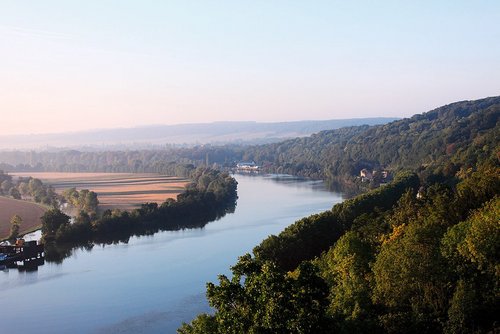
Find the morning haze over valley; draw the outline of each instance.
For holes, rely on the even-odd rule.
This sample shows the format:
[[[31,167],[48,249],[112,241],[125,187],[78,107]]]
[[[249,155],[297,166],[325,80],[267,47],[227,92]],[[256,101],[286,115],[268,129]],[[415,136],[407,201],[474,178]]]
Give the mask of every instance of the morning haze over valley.
[[[400,2],[388,1],[170,1],[166,2],[108,1],[62,2],[58,1],[0,1],[0,333],[176,333],[180,334],[313,333],[492,333],[500,332],[500,43],[500,5],[495,2],[441,1]]]

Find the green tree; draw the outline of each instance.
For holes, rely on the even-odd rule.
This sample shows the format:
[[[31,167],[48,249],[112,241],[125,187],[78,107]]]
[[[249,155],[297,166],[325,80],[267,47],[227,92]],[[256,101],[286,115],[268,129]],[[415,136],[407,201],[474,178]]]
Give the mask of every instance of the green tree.
[[[10,189],[13,187],[12,181],[9,179],[2,181],[0,185],[0,190],[1,190],[3,194],[9,194]]]
[[[444,329],[445,333],[454,334],[465,334],[473,332],[476,318],[480,309],[480,298],[477,297],[477,292],[475,286],[471,284],[467,284],[464,280],[458,280],[450,305],[448,312],[448,320]]]
[[[81,209],[75,217],[75,224],[83,224],[87,225],[91,223],[91,218],[88,213],[82,210]]]
[[[15,199],[21,199],[21,195],[18,189],[14,187],[11,187],[9,191],[9,195],[13,197]]]
[[[460,175],[463,179],[457,186],[457,191],[456,210],[460,212],[464,220],[471,209],[478,209],[486,202],[491,199],[496,195],[500,194],[500,167],[487,164],[479,165],[476,171],[471,170],[462,171]]]
[[[11,219],[10,221],[11,225],[10,234],[8,239],[11,240],[15,240],[19,237],[20,227],[23,221],[21,217],[17,215],[14,215]]]
[[[29,193],[29,188],[28,183],[24,182],[20,182],[22,183],[19,183],[18,188],[22,196],[27,196]]]
[[[29,192],[30,192],[32,196],[35,196],[38,192],[42,191],[43,185],[43,183],[38,179],[31,178],[28,183]]]
[[[79,205],[79,194],[76,188],[72,187],[65,190],[62,193],[63,198],[71,205],[75,207],[78,207]]]
[[[216,309],[215,318],[220,333],[320,333],[327,332],[332,326],[326,314],[327,298],[327,287],[324,281],[319,277],[317,268],[308,262],[303,262],[292,275],[284,272],[271,262],[261,263],[253,259],[248,254],[240,258],[236,265],[232,267],[233,275],[232,280],[223,275],[219,276],[219,285],[207,284],[207,295],[210,305]]]
[[[97,211],[98,204],[99,202],[96,193],[87,189],[83,189],[78,192],[75,187],[64,190],[62,194],[63,197],[69,204],[78,209],[83,210],[89,213]]]
[[[215,334],[219,333],[217,323],[214,316],[206,314],[199,314],[190,324],[184,323],[177,331],[178,334]]]
[[[373,307],[371,299],[371,291],[373,280],[373,275],[370,268],[370,264],[374,261],[374,256],[373,251],[370,245],[362,240],[355,232],[349,231],[340,238],[334,246],[322,258],[323,275],[326,279],[330,286],[330,301],[329,312],[337,319],[342,319],[342,330],[347,333],[360,332],[367,332],[374,329],[376,321],[372,316],[373,311]]]
[[[478,270],[490,273],[500,278],[500,197],[497,197],[485,204],[481,209],[476,211],[468,220],[469,229],[462,243],[458,245],[458,252],[469,261],[477,266]]]
[[[99,203],[98,198],[96,193],[92,191],[88,191],[90,192],[85,193],[83,208],[88,212],[96,212]]]
[[[42,222],[42,233],[44,238],[54,237],[55,234],[60,227],[68,225],[71,218],[65,214],[58,209],[52,209],[45,212],[41,218]]]
[[[436,222],[415,221],[395,227],[391,235],[383,244],[374,264],[373,269],[375,281],[374,296],[375,303],[380,307],[384,307],[388,310],[381,318],[385,330],[392,333],[409,332],[434,332],[442,330],[435,320],[444,318],[446,314],[449,293],[448,280],[448,274],[446,263],[442,257],[439,249],[441,236],[443,235],[443,226]]]
[[[493,331],[500,311],[500,306],[498,302],[500,298],[500,262],[499,258],[500,250],[500,197],[497,196],[482,207],[471,214],[468,219],[450,228],[444,236],[441,243],[441,252],[448,262],[448,266],[452,268],[458,277],[458,282],[451,282],[455,289],[448,312],[448,319],[445,329],[448,333],[460,333],[471,332],[480,330],[484,332]]]

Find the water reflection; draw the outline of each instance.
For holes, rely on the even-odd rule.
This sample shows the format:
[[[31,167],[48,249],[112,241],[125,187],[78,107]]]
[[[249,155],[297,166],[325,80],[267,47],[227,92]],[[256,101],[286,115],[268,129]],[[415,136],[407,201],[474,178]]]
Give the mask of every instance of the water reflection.
[[[91,251],[95,245],[104,245],[127,244],[132,237],[151,236],[161,231],[176,231],[186,229],[200,229],[209,223],[220,219],[227,214],[235,213],[237,202],[235,200],[220,207],[214,207],[209,211],[202,214],[197,214],[188,216],[178,217],[173,225],[167,218],[164,222],[157,222],[155,225],[151,224],[136,224],[133,229],[116,230],[107,235],[100,235],[97,239],[80,242],[64,243],[51,241],[44,243],[44,257],[35,260],[13,261],[6,262],[4,266],[0,267],[1,270],[16,269],[23,271],[36,271],[39,267],[45,263],[45,259],[49,262],[60,264],[67,258],[71,256],[75,250],[80,250]],[[41,232],[26,235],[25,241],[35,242],[41,238]]]
[[[92,242],[76,243],[69,244],[50,242],[45,243],[45,258],[38,261],[34,261],[19,264],[15,263],[5,266],[4,270],[9,269],[14,269],[29,271],[34,271],[46,261],[52,263],[61,264],[66,258],[71,257],[75,250],[91,251],[95,245],[100,245],[127,244],[131,237],[151,236],[161,231],[175,231],[187,229],[200,229],[205,227],[208,223],[216,221],[228,214],[234,213],[236,208],[237,203],[236,201],[223,210],[211,212],[207,219],[199,220],[184,221],[173,227],[170,225],[166,227],[159,226],[154,228],[150,228],[146,230],[126,231],[122,233],[116,233]],[[318,180],[313,181],[309,179],[285,174],[269,174],[247,173],[235,173],[248,178],[259,178],[260,180],[269,181],[280,184],[291,185],[297,187],[301,186],[318,190],[325,190],[325,185],[322,181]],[[41,236],[40,230],[28,234],[23,238],[27,241],[32,240],[40,240]]]
[[[9,269],[16,269],[21,272],[32,272],[37,271],[39,266],[42,266],[45,262],[44,258],[42,257],[40,258],[35,259],[28,261],[14,262],[10,262],[0,265],[0,271],[8,272]]]
[[[160,232],[153,235],[133,236],[125,241],[113,244],[85,245],[71,249],[60,247],[47,247],[45,262],[36,272],[12,270],[5,272],[0,271],[0,307],[2,311],[0,318],[16,324],[16,330],[28,333],[38,332],[49,333],[174,333],[183,321],[189,321],[198,313],[211,311],[204,296],[206,282],[217,280],[217,274],[229,274],[229,267],[235,263],[238,256],[251,251],[258,243],[270,234],[276,234],[298,219],[330,208],[342,200],[341,195],[325,191],[322,184],[301,179],[292,180],[288,177],[235,175],[238,182],[238,206],[234,213],[199,228]],[[30,314],[28,321],[24,314]]]

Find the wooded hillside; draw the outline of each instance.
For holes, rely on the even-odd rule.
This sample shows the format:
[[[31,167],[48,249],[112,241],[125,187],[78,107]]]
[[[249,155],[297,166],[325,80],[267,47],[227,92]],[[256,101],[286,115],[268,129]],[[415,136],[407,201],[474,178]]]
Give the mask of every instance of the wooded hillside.
[[[406,171],[398,174],[392,183],[336,205],[331,210],[299,220],[278,235],[268,237],[249,254],[242,256],[232,268],[232,277],[220,275],[217,284],[207,283],[207,299],[216,312],[212,315],[203,314],[179,329],[179,333],[493,333],[500,331],[500,224],[499,97],[475,101],[452,104],[428,113],[378,127],[359,127],[321,133],[312,137],[252,148],[255,159],[271,160],[273,151],[278,154],[271,164],[285,172],[287,167],[299,174],[322,176],[325,170],[348,175],[363,166],[389,168]]]
[[[362,168],[377,169],[383,168],[395,171],[406,168],[418,170],[428,169],[428,174],[437,171],[454,172],[462,166],[472,166],[479,161],[496,158],[500,136],[500,97],[493,97],[480,100],[457,102],[405,119],[395,121],[384,125],[351,127],[328,131],[324,131],[306,138],[298,138],[274,144],[255,146],[247,149],[243,156],[243,160],[252,160],[274,171],[317,178],[348,177],[358,175]]]

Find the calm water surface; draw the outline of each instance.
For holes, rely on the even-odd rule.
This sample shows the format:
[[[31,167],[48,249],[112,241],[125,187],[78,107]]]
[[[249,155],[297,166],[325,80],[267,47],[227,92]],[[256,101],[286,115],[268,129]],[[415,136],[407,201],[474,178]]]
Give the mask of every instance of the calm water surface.
[[[236,211],[200,229],[161,232],[152,236],[131,238],[128,244],[97,246],[90,251],[77,250],[60,264],[46,263],[35,272],[20,272],[16,269],[0,271],[0,332],[39,333],[174,333],[183,321],[189,322],[199,312],[211,312],[205,297],[205,285],[207,281],[217,282],[217,274],[229,274],[229,267],[236,262],[238,256],[251,251],[253,247],[270,234],[276,234],[299,218],[331,208],[333,204],[341,201],[340,194],[325,191],[321,183],[274,176],[247,176],[237,175],[239,200]]]

